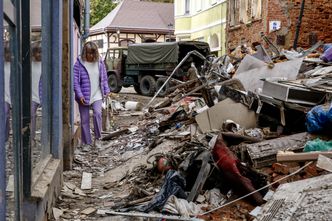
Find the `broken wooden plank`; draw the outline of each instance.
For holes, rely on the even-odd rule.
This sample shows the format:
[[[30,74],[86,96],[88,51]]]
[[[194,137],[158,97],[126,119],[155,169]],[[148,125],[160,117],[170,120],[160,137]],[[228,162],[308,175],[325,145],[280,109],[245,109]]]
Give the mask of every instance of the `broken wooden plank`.
[[[80,212],[82,213],[80,214],[89,215],[95,212],[96,210],[96,208],[90,207],[87,208]]]
[[[123,129],[110,133],[101,139],[104,141],[110,140],[123,134],[127,133],[129,130],[128,128],[124,129]]]
[[[81,189],[84,190],[91,189],[92,185],[92,175],[91,173],[83,172],[81,185]]]
[[[218,130],[222,128],[223,123],[227,120],[232,120],[240,125],[245,128],[256,128],[256,115],[254,111],[248,110],[248,108],[241,103],[237,103],[232,100],[227,98],[214,106],[196,116],[195,119],[203,133],[205,133],[214,130]]]
[[[308,161],[317,160],[319,155],[321,155],[325,156],[329,158],[332,158],[332,151],[318,151],[312,152],[298,153],[288,152],[290,151],[284,152],[281,151],[277,153],[277,161],[280,162],[293,162]]]
[[[167,90],[172,91],[173,91],[179,88],[185,87],[187,86],[191,86],[189,85],[193,84],[197,82],[200,82],[199,79],[194,79],[190,80],[184,83],[171,87]]]
[[[148,191],[140,187],[135,185],[134,188],[135,188],[139,191],[146,195],[146,196],[150,196],[155,194],[153,193]]]
[[[139,204],[144,203],[151,200],[154,196],[155,195],[150,195],[136,200],[134,200],[127,202],[122,202],[116,203],[113,207],[113,208],[117,208],[124,207],[133,206]]]
[[[159,138],[154,140],[153,141],[150,145],[149,143],[148,150],[152,150],[154,148],[158,145],[162,143],[164,139],[164,137]]]

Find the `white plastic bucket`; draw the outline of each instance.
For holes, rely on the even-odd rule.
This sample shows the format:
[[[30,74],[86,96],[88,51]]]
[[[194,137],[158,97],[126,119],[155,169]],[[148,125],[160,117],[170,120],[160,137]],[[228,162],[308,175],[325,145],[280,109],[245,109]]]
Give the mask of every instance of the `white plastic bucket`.
[[[143,107],[142,103],[133,101],[129,101],[125,102],[125,109],[135,111],[141,111]]]

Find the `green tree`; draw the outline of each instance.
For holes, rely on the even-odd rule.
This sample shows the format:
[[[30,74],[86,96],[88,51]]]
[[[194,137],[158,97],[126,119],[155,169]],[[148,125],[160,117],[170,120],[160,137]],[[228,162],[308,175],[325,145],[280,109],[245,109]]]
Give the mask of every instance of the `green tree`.
[[[117,4],[115,2],[114,4],[112,0],[90,0],[90,25],[92,26],[99,22],[102,19],[110,12],[115,8]]]

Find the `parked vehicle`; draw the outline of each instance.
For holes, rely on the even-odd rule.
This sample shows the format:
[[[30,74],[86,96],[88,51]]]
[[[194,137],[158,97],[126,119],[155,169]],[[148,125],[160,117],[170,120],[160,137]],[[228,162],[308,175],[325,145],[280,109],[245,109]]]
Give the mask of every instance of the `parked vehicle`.
[[[207,57],[210,53],[209,45],[205,42],[193,41],[187,41],[185,42],[146,43],[136,44],[130,44],[127,48],[121,47],[108,49],[105,57],[105,61],[110,89],[114,92],[119,92],[122,87],[128,87],[132,85],[137,93],[148,96],[152,96],[164,83],[166,79],[173,71],[180,61],[186,56],[188,52],[195,50]],[[181,66],[173,76],[173,78],[182,81],[186,80],[187,71],[190,67],[190,63],[194,62],[199,71],[204,62],[204,61],[196,56],[192,56]],[[161,95],[165,95],[168,91],[164,89]],[[166,85],[167,88],[170,85]]]

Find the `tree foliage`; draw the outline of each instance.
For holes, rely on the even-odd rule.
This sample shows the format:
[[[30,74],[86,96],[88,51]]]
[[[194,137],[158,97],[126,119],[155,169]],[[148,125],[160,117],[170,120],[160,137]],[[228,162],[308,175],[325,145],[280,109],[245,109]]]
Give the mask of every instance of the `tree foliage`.
[[[112,0],[90,0],[90,25],[92,26],[99,22],[102,19],[110,12],[115,8],[117,4],[115,2],[114,4]]]

